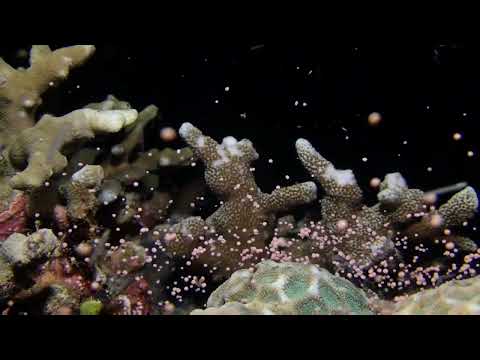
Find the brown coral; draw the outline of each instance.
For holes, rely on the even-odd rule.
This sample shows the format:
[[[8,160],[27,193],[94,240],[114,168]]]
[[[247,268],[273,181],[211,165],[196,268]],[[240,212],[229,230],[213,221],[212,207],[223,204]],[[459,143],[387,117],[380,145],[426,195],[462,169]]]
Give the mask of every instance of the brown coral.
[[[263,193],[256,183],[249,164],[259,157],[251,142],[245,139],[238,141],[232,137],[226,137],[220,145],[189,123],[184,123],[180,129],[179,134],[191,147],[195,156],[205,163],[205,179],[207,184],[222,202],[218,210],[204,222],[201,218],[193,218],[185,220],[171,228],[168,232],[176,234],[167,244],[177,250],[192,250],[195,245],[203,247],[198,241],[206,240],[207,247],[204,261],[209,262],[227,272],[249,263],[253,263],[259,259],[273,233],[277,213],[293,207],[311,202],[316,198],[316,186],[312,181],[276,190],[270,194]]]
[[[314,239],[309,255],[315,254],[316,260],[327,266],[333,264],[346,263],[361,271],[387,257],[396,254],[393,241],[397,231],[402,229],[404,235],[409,233],[408,228],[414,226],[418,220],[426,215],[425,194],[420,190],[408,188],[405,179],[398,173],[388,174],[380,186],[378,197],[379,203],[372,207],[367,207],[362,204],[362,192],[351,170],[338,170],[327,160],[320,155],[307,140],[299,139],[296,144],[299,157],[305,167],[310,173],[324,188],[326,195],[321,201],[322,211],[322,221],[312,226],[308,235]],[[478,204],[476,193],[470,187],[455,196],[438,211],[445,219],[445,224],[457,225],[474,215]]]

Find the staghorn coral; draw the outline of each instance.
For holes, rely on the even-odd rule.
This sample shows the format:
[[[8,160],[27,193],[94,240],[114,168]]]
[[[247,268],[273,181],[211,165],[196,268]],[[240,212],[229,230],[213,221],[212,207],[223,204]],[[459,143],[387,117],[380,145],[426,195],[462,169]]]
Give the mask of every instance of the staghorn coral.
[[[95,47],[91,45],[80,45],[63,48],[53,51],[47,45],[33,45],[30,54],[30,67],[26,69],[14,69],[0,58],[0,140],[4,147],[15,142],[15,137],[18,132],[34,126],[36,111],[42,102],[41,96],[49,87],[57,85],[67,77],[71,69],[81,65],[93,55]]]
[[[368,301],[366,295],[347,280],[333,275],[328,272],[313,265],[289,263],[278,263],[271,261],[265,261],[256,265],[254,271],[246,270],[241,270],[234,273],[231,278],[215,290],[211,295],[208,301],[206,310],[195,310],[191,315],[330,315],[341,314],[364,315],[373,314],[368,305]]]
[[[184,123],[179,132],[182,137],[192,149],[195,156],[205,163],[205,179],[208,186],[222,201],[221,206],[203,224],[200,218],[184,220],[170,231],[177,234],[176,241],[169,243],[185,242],[185,250],[192,250],[196,239],[205,238],[210,234],[219,234],[218,240],[214,240],[208,253],[214,253],[209,262],[221,265],[223,269],[234,269],[245,265],[247,259],[251,263],[258,259],[257,255],[262,252],[273,231],[277,213],[299,205],[307,204],[316,198],[316,187],[314,183],[310,182],[299,184],[276,190],[270,194],[262,193],[256,183],[250,167],[251,162],[257,159],[258,155],[250,141],[245,139],[238,141],[232,137],[226,137],[220,145],[189,123]],[[230,250],[233,246],[240,244],[245,245],[252,251],[248,254]]]
[[[305,236],[313,240],[307,247],[308,256],[314,254],[315,261],[325,266],[337,266],[354,268],[357,277],[364,277],[363,271],[386,258],[392,260],[399,256],[393,244],[397,239],[409,234],[409,227],[416,226],[417,219],[426,216],[426,194],[420,190],[408,188],[405,179],[398,173],[388,174],[380,186],[378,197],[379,203],[372,207],[366,207],[363,203],[362,192],[351,170],[336,170],[333,164],[320,155],[307,140],[299,139],[296,144],[298,154],[304,166],[322,186],[326,193],[321,202],[323,219],[306,230]],[[468,188],[453,197],[450,201],[437,211],[444,219],[444,225],[455,226],[472,217],[477,210],[478,200],[474,189]],[[431,230],[432,226],[429,222],[427,228]]]
[[[436,288],[423,291],[405,298],[396,303],[387,313],[395,315],[480,315],[480,277],[475,277],[464,280],[453,280],[442,285]]]

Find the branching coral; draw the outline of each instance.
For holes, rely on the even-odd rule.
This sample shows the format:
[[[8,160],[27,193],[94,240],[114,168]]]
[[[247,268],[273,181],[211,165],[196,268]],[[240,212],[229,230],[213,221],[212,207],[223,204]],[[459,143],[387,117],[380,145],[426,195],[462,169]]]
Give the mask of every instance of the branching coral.
[[[46,115],[32,128],[24,130],[16,139],[15,143],[11,144],[8,150],[9,160],[16,169],[23,170],[12,178],[10,183],[13,188],[21,190],[29,190],[40,187],[53,175],[61,172],[68,164],[67,158],[61,152],[65,145],[82,140],[92,139],[95,135],[103,133],[115,133],[136,121],[138,114],[136,110],[114,110],[100,111],[88,109],[81,109],[59,118]]]
[[[322,212],[322,221],[312,225],[311,229],[306,229],[305,236],[314,239],[310,249],[317,261],[325,265],[334,264],[348,264],[360,274],[372,265],[395,255],[394,242],[404,234],[408,234],[414,229],[419,229],[417,219],[424,218],[422,224],[426,234],[431,235],[444,229],[425,218],[428,213],[426,194],[418,189],[408,189],[406,182],[399,173],[389,174],[381,184],[378,196],[379,203],[372,207],[364,207],[362,192],[351,170],[338,170],[315,150],[307,140],[299,139],[296,145],[299,157],[305,167],[326,192],[325,197],[321,200]],[[478,200],[475,191],[470,187],[456,195],[436,212],[432,210],[431,216],[438,213],[442,219],[443,226],[457,226],[472,217],[477,210]]]
[[[102,167],[100,166],[87,165],[72,176],[71,181],[60,188],[67,200],[67,211],[70,218],[75,220],[84,219],[89,215],[94,215],[95,211],[98,207],[97,192],[99,190],[104,178],[104,172]]]
[[[0,140],[3,146],[13,143],[13,139],[18,132],[32,127],[35,123],[35,112],[42,102],[41,95],[50,87],[56,85],[67,77],[71,69],[83,64],[95,52],[95,47],[90,45],[81,45],[63,48],[53,51],[47,45],[34,45],[30,53],[30,67],[26,69],[14,69],[0,58]]]
[[[168,231],[176,234],[171,240],[167,240],[167,247],[172,246],[177,251],[181,248],[185,251],[192,251],[195,246],[202,246],[201,239],[207,240],[206,254],[202,259],[227,272],[258,260],[273,232],[277,213],[296,206],[309,203],[316,198],[316,186],[312,181],[276,190],[270,194],[263,193],[256,184],[250,164],[259,157],[251,142],[246,139],[239,141],[232,137],[226,137],[220,145],[189,123],[184,123],[180,130],[180,135],[191,147],[195,156],[205,164],[205,179],[208,186],[222,201],[221,206],[204,222],[201,218],[188,219],[175,226]]]
[[[241,270],[234,273],[231,278],[215,290],[209,298],[206,310],[196,310],[191,315],[275,315],[331,315],[340,314],[363,315],[372,314],[365,294],[348,281],[313,265],[290,263],[276,263],[272,261],[264,261],[255,266],[255,271]]]

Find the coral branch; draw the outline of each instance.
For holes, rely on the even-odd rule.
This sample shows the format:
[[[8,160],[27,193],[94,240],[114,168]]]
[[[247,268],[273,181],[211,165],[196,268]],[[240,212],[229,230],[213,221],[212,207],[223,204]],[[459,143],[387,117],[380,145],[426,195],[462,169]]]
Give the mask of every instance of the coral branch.
[[[81,45],[63,48],[53,51],[46,45],[34,45],[30,54],[30,67],[26,69],[20,69],[16,70],[0,58],[0,130],[2,145],[8,145],[12,140],[11,135],[15,135],[17,132],[33,126],[35,122],[35,113],[38,107],[42,102],[41,96],[50,86],[54,86],[67,77],[71,69],[83,64],[95,51],[95,47],[90,45]]]
[[[132,124],[137,118],[138,113],[134,110],[100,111],[88,109],[78,110],[59,118],[46,115],[32,128],[24,130],[16,139],[9,149],[9,160],[14,167],[22,171],[11,179],[10,184],[14,189],[23,190],[30,190],[42,186],[51,176],[60,172],[68,165],[67,159],[61,152],[65,145],[70,144],[75,141],[91,139],[97,134],[106,133],[115,133]]]

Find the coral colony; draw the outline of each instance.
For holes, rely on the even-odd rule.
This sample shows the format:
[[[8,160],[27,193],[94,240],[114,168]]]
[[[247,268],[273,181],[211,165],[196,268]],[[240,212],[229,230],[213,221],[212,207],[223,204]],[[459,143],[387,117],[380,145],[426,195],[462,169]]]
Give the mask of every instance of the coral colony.
[[[219,143],[190,123],[183,124],[178,132],[185,145],[182,149],[138,149],[148,123],[159,121],[158,108],[152,104],[140,112],[111,95],[105,100],[60,116],[46,114],[38,119],[36,113],[46,90],[67,79],[70,71],[86,62],[95,52],[94,46],[80,45],[52,51],[48,46],[36,45],[30,51],[30,67],[15,69],[0,58],[0,141],[2,146],[0,173],[0,309],[4,315],[65,315],[280,314],[284,315],[375,314],[480,314],[479,279],[477,275],[480,253],[474,241],[462,234],[465,224],[474,217],[478,207],[477,194],[473,188],[463,184],[427,192],[409,187],[401,173],[387,174],[383,180],[372,179],[371,184],[377,191],[377,204],[365,206],[363,194],[352,170],[340,170],[317,151],[322,146],[301,138],[289,145],[305,169],[304,182],[265,193],[257,186],[252,165],[260,157],[251,141],[227,136]],[[171,179],[174,174],[197,164],[203,164],[204,174],[179,189]],[[195,203],[207,189],[219,200],[217,209],[207,216],[195,210]],[[161,133],[160,148],[178,135],[173,128],[165,128]],[[95,140],[114,135],[117,143],[107,149],[97,146]],[[319,216],[306,213],[299,219],[290,214],[300,207],[320,210]],[[448,201],[437,207],[437,196],[454,192]],[[368,121],[375,124],[380,121],[380,114],[374,113]]]

